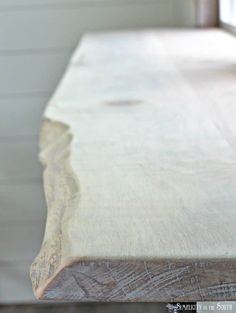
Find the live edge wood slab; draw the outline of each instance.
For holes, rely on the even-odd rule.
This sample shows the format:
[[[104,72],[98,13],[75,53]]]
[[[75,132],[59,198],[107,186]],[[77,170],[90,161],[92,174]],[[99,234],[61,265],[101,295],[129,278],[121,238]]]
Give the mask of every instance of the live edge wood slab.
[[[41,250],[31,268],[31,276],[35,295],[41,299],[57,299],[79,301],[187,301],[210,300],[236,300],[236,68],[236,39],[220,30],[156,31],[147,31],[99,34],[93,34],[85,36],[69,63],[66,73],[46,109],[43,119],[40,146],[40,159],[44,166],[44,183],[48,212],[45,235]]]

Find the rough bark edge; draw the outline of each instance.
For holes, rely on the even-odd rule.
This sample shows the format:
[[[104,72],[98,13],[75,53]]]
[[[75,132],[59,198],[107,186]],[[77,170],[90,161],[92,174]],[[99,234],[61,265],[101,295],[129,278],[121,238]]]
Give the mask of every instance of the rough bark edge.
[[[70,153],[70,146],[72,139],[69,127],[63,123],[44,118],[42,125],[40,137],[40,160],[44,167],[43,177],[44,183],[44,189],[48,211],[44,239],[39,253],[31,266],[30,273],[34,294],[38,297],[61,266],[62,262],[63,241],[64,239],[62,225],[72,215],[74,207],[78,205],[79,197],[79,182],[70,165],[69,159]]]
[[[87,302],[159,302],[192,301],[213,301],[236,300],[236,264],[235,260],[168,260],[151,260],[147,261],[139,260],[98,260],[94,261],[84,260],[74,260],[70,259],[56,274],[39,296],[40,299],[49,300],[61,300]]]

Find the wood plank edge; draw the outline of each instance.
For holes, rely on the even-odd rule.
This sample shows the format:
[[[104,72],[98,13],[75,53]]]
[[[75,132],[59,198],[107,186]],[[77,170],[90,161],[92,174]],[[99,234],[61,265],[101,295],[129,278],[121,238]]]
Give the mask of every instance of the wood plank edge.
[[[36,292],[36,296],[42,300],[61,300],[85,302],[150,302],[203,301],[223,301],[236,300],[236,264],[230,260],[164,260],[84,260],[77,258],[71,258],[66,261],[43,287],[39,288]]]
[[[62,265],[62,244],[63,232],[62,225],[68,221],[73,213],[74,208],[78,205],[79,199],[79,183],[77,178],[71,168],[69,160],[70,152],[70,145],[72,138],[69,127],[63,123],[44,118],[42,124],[40,136],[40,160],[44,167],[43,177],[44,183],[44,189],[48,211],[44,239],[39,253],[31,266],[30,273],[33,289],[36,297],[40,298],[41,291],[65,265]],[[67,188],[62,190],[65,185]]]

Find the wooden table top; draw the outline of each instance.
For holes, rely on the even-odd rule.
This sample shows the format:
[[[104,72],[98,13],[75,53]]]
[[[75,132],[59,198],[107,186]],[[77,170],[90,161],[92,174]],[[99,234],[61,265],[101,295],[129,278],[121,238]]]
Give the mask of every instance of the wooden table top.
[[[48,206],[48,216],[42,249],[31,268],[31,276],[35,293],[38,298],[83,301],[171,301],[228,300],[236,299],[236,128],[236,39],[220,30],[168,30],[156,31],[148,31],[90,34],[85,36],[73,56],[62,80],[47,107],[43,119],[40,145],[40,158],[45,167],[44,174],[45,193]]]

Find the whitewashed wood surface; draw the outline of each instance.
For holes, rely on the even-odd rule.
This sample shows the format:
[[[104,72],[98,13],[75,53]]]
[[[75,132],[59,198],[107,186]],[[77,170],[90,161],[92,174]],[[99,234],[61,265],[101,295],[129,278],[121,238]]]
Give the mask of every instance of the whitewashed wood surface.
[[[44,241],[41,251],[31,269],[31,275],[36,296],[43,299],[66,299],[84,301],[167,301],[230,300],[236,299],[236,243],[235,239],[236,169],[235,155],[236,139],[235,107],[236,91],[235,64],[236,42],[234,38],[219,30],[199,31],[160,31],[93,34],[85,36],[81,44],[72,57],[66,73],[45,112],[42,126],[40,159],[44,165],[44,185],[48,207],[48,215]]]

